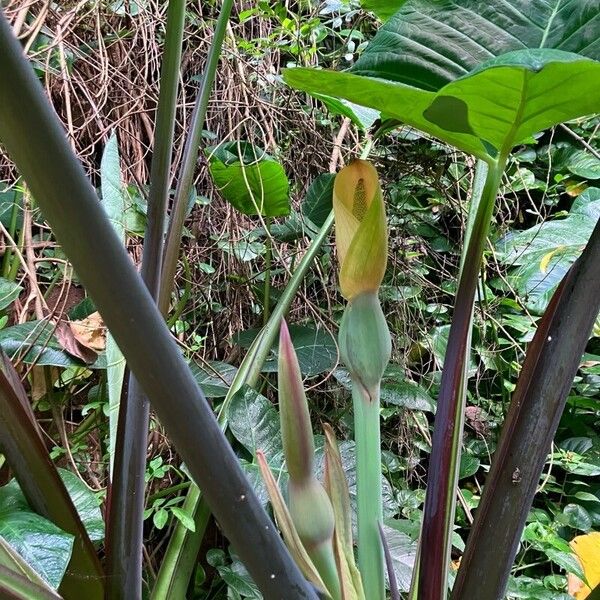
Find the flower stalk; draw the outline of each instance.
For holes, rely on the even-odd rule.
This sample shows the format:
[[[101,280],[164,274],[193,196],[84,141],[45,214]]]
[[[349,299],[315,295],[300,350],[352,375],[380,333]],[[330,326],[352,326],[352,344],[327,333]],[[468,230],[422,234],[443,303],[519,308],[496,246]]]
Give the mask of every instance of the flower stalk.
[[[379,529],[383,519],[382,505],[380,431],[380,382],[391,355],[391,342],[389,330],[378,297],[378,291],[384,276],[387,263],[387,229],[385,211],[377,173],[368,161],[357,160],[341,171],[336,177],[333,200],[336,228],[336,242],[340,267],[339,280],[342,294],[348,301],[339,331],[340,356],[350,372],[353,384],[352,395],[353,400],[357,479],[358,562],[366,597],[378,600],[385,599],[384,556]]]

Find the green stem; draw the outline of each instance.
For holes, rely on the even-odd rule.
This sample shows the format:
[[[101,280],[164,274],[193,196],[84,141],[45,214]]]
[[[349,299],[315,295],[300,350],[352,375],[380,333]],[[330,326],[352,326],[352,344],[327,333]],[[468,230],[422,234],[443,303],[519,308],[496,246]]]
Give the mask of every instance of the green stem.
[[[353,379],[352,393],[354,413],[356,454],[358,538],[358,562],[366,598],[370,600],[383,600],[385,596],[384,575],[384,558],[378,525],[383,521],[382,502],[379,387],[369,394],[358,380]]]
[[[480,267],[495,203],[495,199],[506,162],[504,154],[497,162],[489,166],[480,202],[473,225],[461,272],[443,370],[434,429],[423,522],[421,555],[423,559],[419,571],[419,597],[423,600],[445,600],[448,590],[448,572],[460,459],[466,382],[465,366],[469,351],[473,312],[473,305]]]
[[[200,544],[210,516],[210,510],[205,502],[201,502],[201,493],[197,485],[191,484],[182,508],[188,514],[193,514],[196,533],[191,532],[178,521],[174,529],[161,565],[151,596],[152,600],[168,600],[172,598],[185,598],[190,580],[191,574],[197,561]],[[199,536],[198,532],[203,532]]]
[[[270,224],[271,222],[270,217],[266,216],[264,220],[265,221],[266,239],[265,244],[266,248],[265,255],[265,270],[264,275],[265,279],[264,284],[263,307],[263,325],[266,325],[268,321],[270,312],[270,289],[272,254],[272,239],[270,229]]]
[[[203,129],[210,97],[220,56],[224,38],[233,5],[233,0],[224,0],[221,8],[214,31],[213,40],[211,44],[200,90],[196,100],[190,132],[186,140],[182,164],[179,175],[166,241],[162,267],[163,271],[160,287],[159,304],[162,313],[166,314],[171,293],[174,283],[182,236],[182,232],[195,171],[197,164],[198,151],[201,145]]]
[[[10,261],[10,267],[6,278],[10,281],[15,281],[17,277],[18,272],[21,265],[19,258],[16,252],[13,252]],[[19,251],[22,251],[24,247],[25,233],[25,228],[23,227],[19,232],[17,244]],[[10,251],[13,251],[12,246]]]
[[[473,230],[483,195],[484,190],[489,168],[488,164],[482,160],[478,160],[476,164],[472,188],[466,227],[463,243],[463,248],[468,248],[470,244]],[[463,251],[460,258],[459,279],[462,274],[467,257],[467,253]]]
[[[174,326],[183,313],[192,294],[192,274],[188,258],[184,255],[182,258],[182,262],[185,279],[184,280],[184,287],[183,292],[177,301],[173,310],[169,315],[167,322],[170,328]]]
[[[161,490],[149,496],[146,502],[147,506],[152,506],[153,502],[161,498],[176,494],[178,492],[186,490],[191,486],[191,482],[188,480]]]
[[[15,258],[17,265],[17,270],[14,270],[13,263],[13,252],[12,247],[8,246],[7,247],[3,261],[2,274],[3,277],[13,282],[16,277],[16,273],[18,269],[18,258]],[[12,192],[14,200],[11,211],[11,218],[9,226],[9,233],[12,239],[14,239],[16,229],[18,214],[20,208],[17,202],[17,194],[16,190]]]

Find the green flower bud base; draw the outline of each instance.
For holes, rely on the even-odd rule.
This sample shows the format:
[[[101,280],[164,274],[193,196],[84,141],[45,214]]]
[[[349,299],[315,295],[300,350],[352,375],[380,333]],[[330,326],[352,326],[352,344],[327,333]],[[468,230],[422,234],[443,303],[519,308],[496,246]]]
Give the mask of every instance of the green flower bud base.
[[[391,342],[389,330],[376,293],[368,292],[354,297],[347,306],[342,319],[338,338],[341,358],[348,368],[354,380],[358,381],[369,393],[378,387],[391,355]]]

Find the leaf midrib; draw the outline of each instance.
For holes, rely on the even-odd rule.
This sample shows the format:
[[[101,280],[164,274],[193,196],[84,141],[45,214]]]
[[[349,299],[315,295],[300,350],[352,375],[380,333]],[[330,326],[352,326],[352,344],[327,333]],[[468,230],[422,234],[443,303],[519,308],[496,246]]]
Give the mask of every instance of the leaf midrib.
[[[555,18],[558,13],[562,0],[557,0],[555,7],[552,13],[544,30],[541,42],[540,43],[539,48],[543,48],[550,32],[550,28]]]

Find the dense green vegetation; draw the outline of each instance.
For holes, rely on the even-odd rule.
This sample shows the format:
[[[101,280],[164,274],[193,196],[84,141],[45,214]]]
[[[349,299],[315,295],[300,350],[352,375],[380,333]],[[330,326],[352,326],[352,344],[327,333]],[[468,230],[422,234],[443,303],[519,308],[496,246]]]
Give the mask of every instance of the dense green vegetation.
[[[360,376],[352,366],[347,341],[337,337],[347,303],[338,291],[339,250],[329,237],[335,172],[359,157],[371,161],[379,173],[389,232],[387,269],[377,293],[392,338],[392,355],[379,384],[383,528],[401,597],[409,594],[425,507],[427,478],[448,452],[433,441],[436,410],[448,396],[447,417],[460,447],[457,493],[450,474],[437,497],[457,502],[456,517],[445,515],[449,541],[450,583],[454,582],[501,433],[521,372],[535,383],[535,357],[545,357],[533,334],[562,321],[548,306],[559,285],[585,248],[600,217],[599,64],[600,9],[590,2],[530,2],[528,23],[503,21],[505,32],[489,39],[500,9],[479,6],[472,43],[486,51],[449,57],[443,69],[411,44],[425,40],[427,49],[445,47],[439,22],[459,32],[467,21],[453,2],[323,2],[234,4],[228,24],[220,5],[171,2],[167,29],[167,3],[138,1],[34,4],[12,0],[0,5],[44,86],[120,240],[143,275],[194,378],[206,396],[262,506],[271,514],[268,486],[259,473],[261,456],[284,491],[288,480],[278,409],[279,320],[285,315],[306,391],[315,437],[314,473],[322,480],[326,460],[325,422],[336,436],[353,506],[357,498],[355,430],[352,395]],[[117,278],[98,302],[84,264],[71,254],[79,243],[54,225],[52,208],[3,151],[0,134],[0,231],[4,242],[0,286],[0,345],[7,356],[0,380],[2,401],[15,405],[15,422],[37,419],[42,436],[13,429],[0,419],[2,458],[0,501],[0,568],[14,570],[20,555],[35,572],[21,566],[37,589],[14,597],[56,597],[47,585],[67,598],[77,597],[77,573],[110,573],[109,598],[135,588],[139,574],[120,559],[143,541],[141,585],[145,598],[262,598],[258,588],[207,507],[216,496],[202,497],[192,480],[203,467],[192,459],[204,440],[192,414],[180,447],[169,416],[198,401],[191,386],[180,405],[156,404],[138,367],[155,346],[139,346],[137,355],[106,332],[99,308],[107,322],[135,307]],[[541,475],[531,475],[535,492],[508,581],[506,598],[567,600],[585,580],[596,587],[600,578],[574,550],[585,545],[600,558],[600,325],[595,307],[591,337],[582,327],[567,336],[584,336],[585,350],[563,407],[558,392],[537,399],[539,411],[562,411]],[[77,517],[56,518],[71,511],[68,496],[57,491],[48,514],[31,500],[61,489],[58,474],[25,486],[11,457],[24,455],[43,471],[47,448],[89,535],[77,534]],[[164,48],[173,58],[171,103],[161,95],[164,121],[155,116]],[[466,365],[449,333],[456,314],[465,315]],[[180,213],[184,229],[155,217],[162,184],[171,214]],[[211,51],[217,71],[213,89],[206,60],[214,29],[224,46]],[[207,104],[198,125],[191,111],[200,88]],[[442,377],[443,373],[467,373],[448,395]],[[137,488],[143,528],[136,528],[131,487]],[[512,468],[510,485],[518,489],[527,466]],[[176,262],[161,261],[163,230]],[[469,272],[476,301],[461,302]],[[144,478],[123,474],[137,460],[145,470]],[[156,159],[159,137],[173,155]],[[117,418],[126,400],[137,412]],[[124,354],[141,381],[128,378]],[[176,49],[179,35],[184,40],[180,71]],[[522,79],[513,95],[497,91]],[[153,242],[159,244],[158,259],[149,258]],[[555,296],[565,308],[570,292]],[[105,312],[113,293],[114,314]],[[421,584],[421,598],[434,598]],[[90,596],[102,597],[101,585]]]

